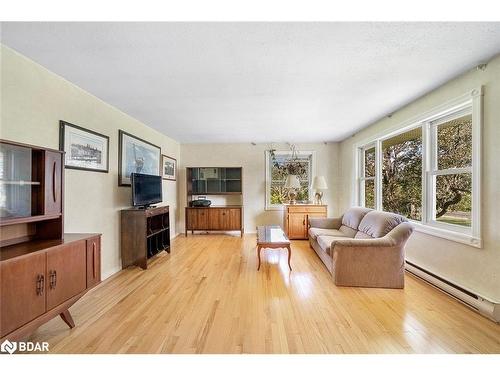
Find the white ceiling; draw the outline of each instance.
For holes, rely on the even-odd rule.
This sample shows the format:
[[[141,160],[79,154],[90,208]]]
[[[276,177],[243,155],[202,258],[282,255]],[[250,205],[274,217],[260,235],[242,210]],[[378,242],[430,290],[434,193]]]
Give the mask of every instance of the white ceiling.
[[[341,140],[443,83],[500,52],[500,23],[2,23],[2,42],[107,102],[148,125],[183,143],[212,142],[300,142]]]

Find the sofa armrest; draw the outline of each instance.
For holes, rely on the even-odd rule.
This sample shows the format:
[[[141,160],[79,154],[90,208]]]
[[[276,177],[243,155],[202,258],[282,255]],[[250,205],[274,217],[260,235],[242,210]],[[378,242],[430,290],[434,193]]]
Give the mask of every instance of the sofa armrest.
[[[327,229],[339,229],[342,223],[340,218],[309,218],[309,227]]]
[[[332,244],[331,252],[332,256],[332,267],[334,276],[335,284],[342,286],[364,286],[379,287],[400,288],[404,287],[405,245],[414,228],[408,223],[402,223],[396,227],[385,236],[381,238],[369,239],[336,239]]]

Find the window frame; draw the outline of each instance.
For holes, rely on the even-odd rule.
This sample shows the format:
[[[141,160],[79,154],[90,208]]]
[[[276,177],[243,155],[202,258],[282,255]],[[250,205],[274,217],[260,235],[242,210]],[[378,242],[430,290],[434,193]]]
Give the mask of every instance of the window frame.
[[[382,141],[419,127],[422,127],[422,219],[418,221],[410,219],[417,231],[465,244],[478,248],[482,248],[481,229],[481,165],[482,145],[481,134],[483,118],[482,110],[483,100],[483,86],[473,89],[461,96],[423,113],[384,132],[359,142],[354,145],[355,158],[354,205],[364,206],[364,151],[371,148],[375,145],[376,158],[375,173],[375,209],[382,210]],[[440,222],[434,219],[436,207],[435,185],[436,175],[471,173],[472,183],[471,200],[472,206],[470,227]],[[443,170],[437,170],[437,129],[440,124],[469,113],[472,115],[472,167],[454,168]]]
[[[265,211],[282,210],[283,208],[283,204],[270,204],[271,194],[271,183],[272,181],[271,176],[271,155],[269,150],[265,150]],[[311,160],[310,162],[309,185],[309,194],[308,198],[310,201],[313,199],[313,195],[311,187],[313,179],[316,175],[316,170],[315,166],[316,158],[316,151],[297,151],[297,155],[302,156],[309,156]],[[274,151],[274,155],[292,155],[292,151]]]
[[[377,181],[378,175],[377,170],[379,167],[377,161],[378,155],[376,141],[371,143],[363,146],[358,149],[358,157],[360,161],[360,166],[358,170],[359,175],[357,176],[358,180],[358,195],[359,193],[358,201],[363,203],[363,207],[366,203],[365,196],[365,182],[373,180],[374,182],[374,203],[376,208],[378,196],[377,189]],[[366,151],[374,148],[375,154],[375,173],[373,177],[366,177],[365,155]]]

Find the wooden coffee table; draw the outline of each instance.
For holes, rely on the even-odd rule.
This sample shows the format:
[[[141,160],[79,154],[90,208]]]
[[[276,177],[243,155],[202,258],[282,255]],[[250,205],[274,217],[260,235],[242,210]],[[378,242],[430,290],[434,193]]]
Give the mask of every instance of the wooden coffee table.
[[[288,249],[288,265],[291,271],[292,269],[290,264],[291,256],[291,248],[289,240],[279,225],[272,225],[270,226],[257,226],[257,244],[258,266],[258,270],[260,270],[261,260],[260,253],[263,248],[279,249],[284,248]]]

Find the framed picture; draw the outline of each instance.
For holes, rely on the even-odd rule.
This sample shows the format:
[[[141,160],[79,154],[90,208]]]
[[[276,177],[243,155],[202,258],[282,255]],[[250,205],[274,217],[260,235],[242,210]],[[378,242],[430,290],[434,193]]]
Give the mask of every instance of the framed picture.
[[[170,180],[175,181],[176,179],[177,168],[176,163],[176,159],[165,155],[162,155],[162,178],[166,180]]]
[[[118,175],[119,179],[118,186],[130,186],[130,177],[131,173],[139,173],[160,176],[160,161],[161,149],[157,146],[132,135],[121,130],[119,130],[119,171]]]
[[[105,135],[92,131],[70,123],[60,120],[60,150],[65,151],[65,158],[64,162],[65,168],[93,171],[107,173],[109,172],[109,137]]]

